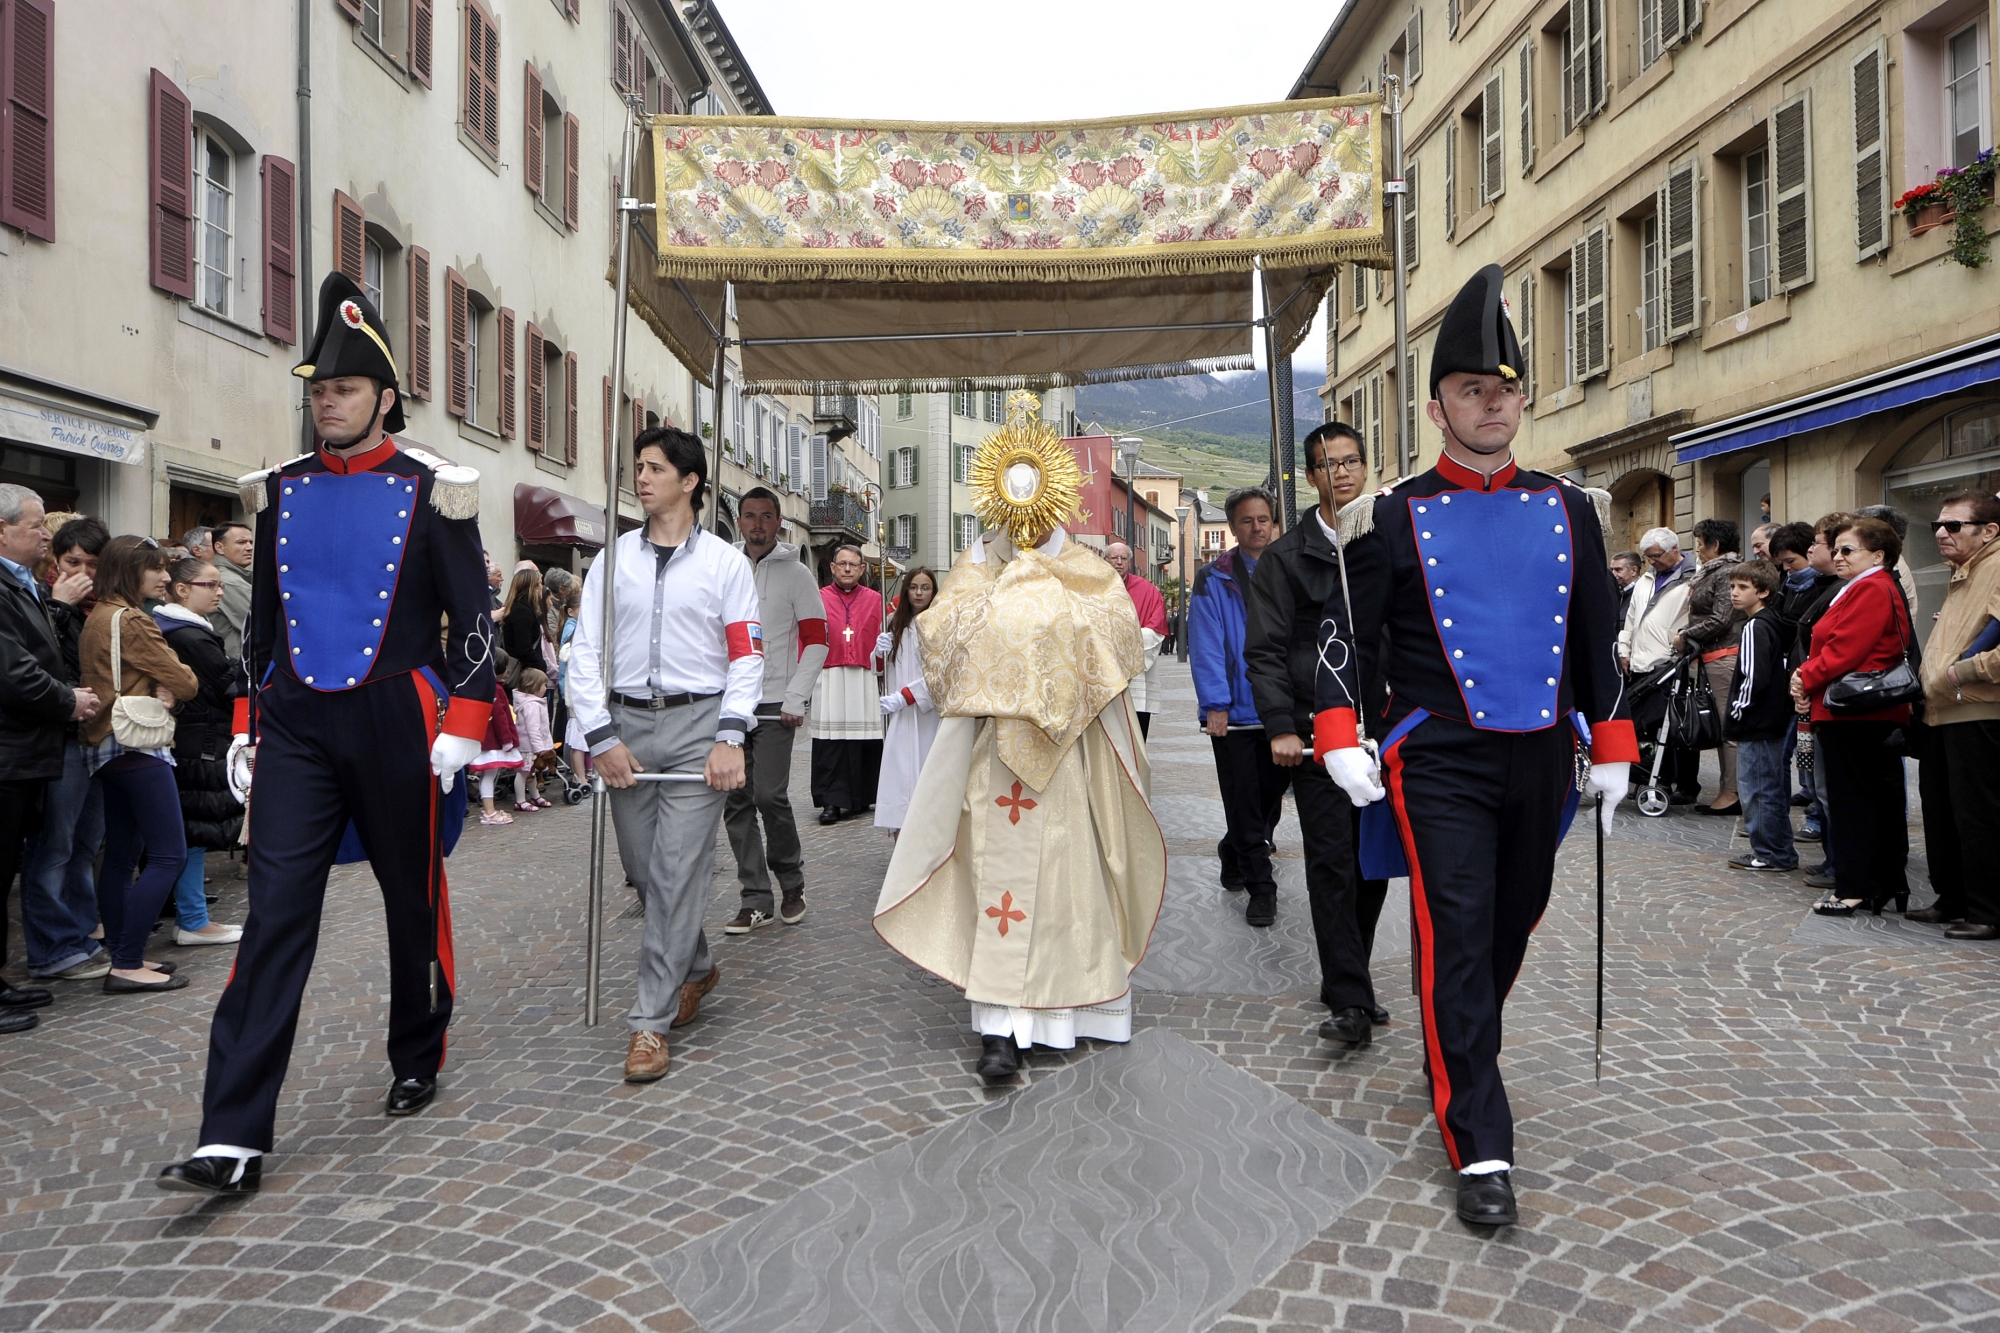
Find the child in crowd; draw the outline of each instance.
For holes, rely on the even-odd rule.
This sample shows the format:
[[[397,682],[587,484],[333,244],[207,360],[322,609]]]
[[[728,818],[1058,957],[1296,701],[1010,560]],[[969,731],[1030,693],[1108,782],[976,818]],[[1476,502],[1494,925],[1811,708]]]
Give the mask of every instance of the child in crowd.
[[[518,747],[523,760],[520,780],[521,790],[516,809],[522,811],[550,808],[552,803],[542,794],[540,770],[553,766],[552,759],[556,747],[551,731],[547,700],[550,681],[546,673],[534,668],[524,668],[512,695],[517,718],[519,738]]]
[[[511,815],[496,808],[495,799],[496,784],[501,772],[520,770],[523,766],[516,720],[505,682],[497,682],[495,704],[481,751],[468,766],[468,772],[478,775],[482,812],[480,822],[484,825],[505,825],[514,822]]]
[[[1783,577],[1769,560],[1753,559],[1736,564],[1729,572],[1731,606],[1750,617],[1744,628],[1725,713],[1724,736],[1738,746],[1738,781],[1751,848],[1749,854],[1730,859],[1730,867],[1754,871],[1791,871],[1799,866],[1790,814],[1786,735],[1796,722],[1785,663],[1785,635],[1775,601]]]

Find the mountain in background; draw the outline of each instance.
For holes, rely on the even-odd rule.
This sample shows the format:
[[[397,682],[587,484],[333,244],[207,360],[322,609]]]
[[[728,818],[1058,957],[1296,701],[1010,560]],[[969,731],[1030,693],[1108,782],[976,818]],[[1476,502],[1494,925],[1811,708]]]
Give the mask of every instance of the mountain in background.
[[[1181,470],[1191,486],[1226,488],[1260,482],[1269,473],[1270,413],[1265,372],[1240,371],[1078,387],[1076,413],[1080,426],[1093,422],[1113,435],[1132,434],[1148,440],[1144,457]],[[1319,390],[1324,384],[1324,372],[1294,365],[1294,441],[1322,418]]]

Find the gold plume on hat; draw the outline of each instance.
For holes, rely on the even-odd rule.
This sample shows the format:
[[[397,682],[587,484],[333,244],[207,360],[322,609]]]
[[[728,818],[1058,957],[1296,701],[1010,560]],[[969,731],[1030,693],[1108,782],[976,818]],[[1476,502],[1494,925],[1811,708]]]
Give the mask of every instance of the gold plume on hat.
[[[988,528],[1004,530],[1017,545],[1024,545],[1031,536],[1044,535],[1077,513],[1084,477],[1075,456],[1054,427],[1040,419],[1040,399],[1027,391],[1015,391],[1008,396],[1006,424],[983,441],[970,462],[968,473],[975,511]]]

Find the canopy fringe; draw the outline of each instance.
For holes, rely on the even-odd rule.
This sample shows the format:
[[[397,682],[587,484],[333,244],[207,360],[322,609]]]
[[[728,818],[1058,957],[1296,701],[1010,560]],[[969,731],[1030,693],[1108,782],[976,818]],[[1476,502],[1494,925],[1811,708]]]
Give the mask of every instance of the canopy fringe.
[[[744,392],[800,396],[816,394],[867,393],[937,393],[978,390],[1028,389],[1032,390],[1166,378],[1254,369],[1254,358],[1248,354],[1082,371],[1066,371],[1043,374],[860,380],[745,379]]]

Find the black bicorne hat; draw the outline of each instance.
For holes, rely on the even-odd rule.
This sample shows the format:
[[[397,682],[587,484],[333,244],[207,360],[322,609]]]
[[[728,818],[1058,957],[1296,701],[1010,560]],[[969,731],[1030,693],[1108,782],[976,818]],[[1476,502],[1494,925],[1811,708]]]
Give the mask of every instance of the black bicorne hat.
[[[386,415],[382,425],[389,434],[400,432],[405,426],[397,368],[390,345],[387,327],[363,290],[343,272],[329,272],[320,289],[318,321],[313,342],[293,373],[309,382],[347,376],[369,376],[398,391],[396,400]]]
[[[1452,373],[1495,375],[1519,381],[1525,368],[1519,341],[1503,301],[1504,273],[1496,263],[1481,268],[1457,293],[1440,324],[1433,351],[1429,380],[1431,398],[1436,398],[1443,378]]]

